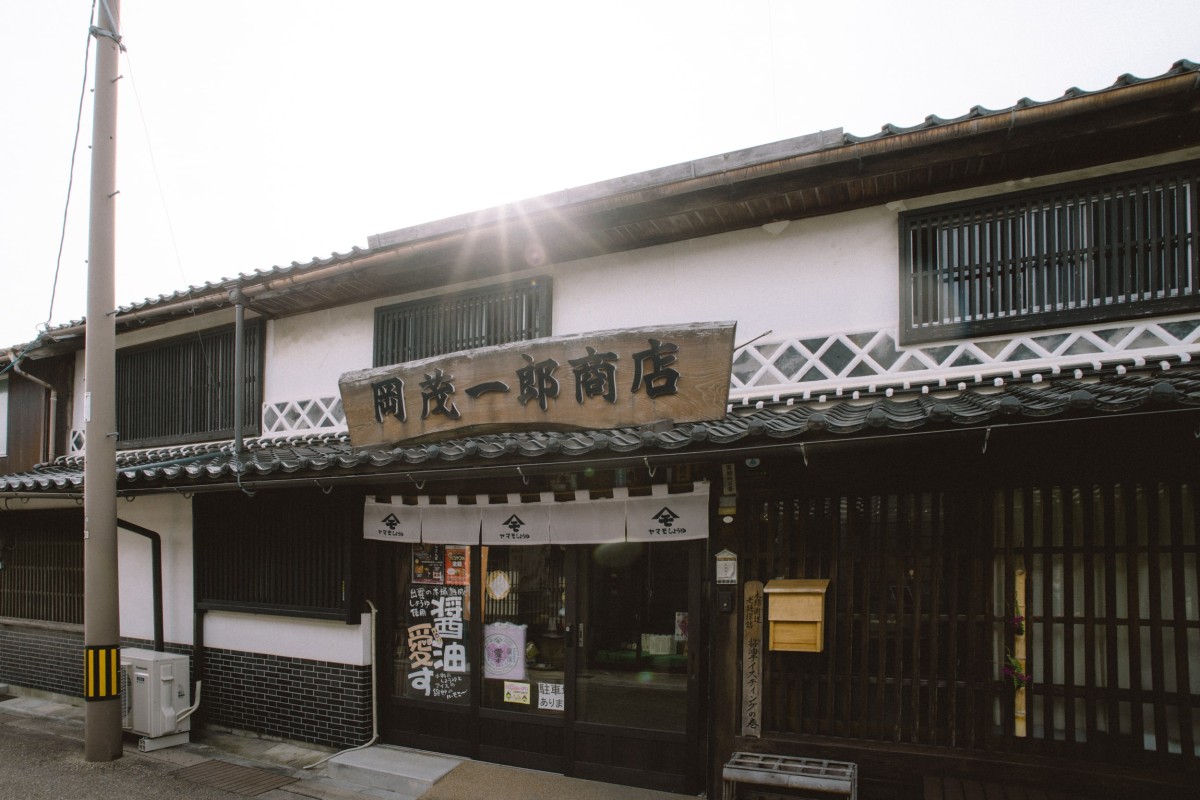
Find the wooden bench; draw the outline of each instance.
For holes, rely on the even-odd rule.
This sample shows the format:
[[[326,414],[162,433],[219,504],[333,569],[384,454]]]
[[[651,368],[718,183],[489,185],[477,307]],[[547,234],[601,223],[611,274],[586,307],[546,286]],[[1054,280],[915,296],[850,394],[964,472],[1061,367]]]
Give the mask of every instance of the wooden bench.
[[[828,795],[842,796],[857,800],[857,767],[854,763],[780,755],[735,752],[723,768],[723,800],[735,800],[738,783],[818,792]]]

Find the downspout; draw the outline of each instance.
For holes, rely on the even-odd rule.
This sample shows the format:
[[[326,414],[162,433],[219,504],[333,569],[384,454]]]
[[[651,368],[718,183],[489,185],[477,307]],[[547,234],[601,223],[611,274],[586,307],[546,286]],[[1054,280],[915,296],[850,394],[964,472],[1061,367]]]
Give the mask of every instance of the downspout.
[[[11,371],[40,386],[49,392],[49,413],[48,438],[42,441],[43,448],[41,462],[46,463],[54,458],[56,443],[57,390],[48,382],[24,372],[20,367],[18,361],[14,358],[11,363]]]
[[[244,352],[244,320],[246,299],[240,287],[236,287],[229,292],[230,299],[235,305],[235,342],[233,387],[234,391],[233,405],[234,425],[234,463],[239,465],[243,448],[245,363]]]
[[[162,592],[162,563],[161,536],[156,532],[141,526],[117,518],[117,527],[150,539],[152,551],[152,580],[154,639],[154,651],[164,653],[163,597]]]
[[[204,640],[203,636],[204,626],[205,609],[196,608],[194,612],[193,645],[193,680],[196,685],[196,699],[198,704],[203,675],[203,662]]]

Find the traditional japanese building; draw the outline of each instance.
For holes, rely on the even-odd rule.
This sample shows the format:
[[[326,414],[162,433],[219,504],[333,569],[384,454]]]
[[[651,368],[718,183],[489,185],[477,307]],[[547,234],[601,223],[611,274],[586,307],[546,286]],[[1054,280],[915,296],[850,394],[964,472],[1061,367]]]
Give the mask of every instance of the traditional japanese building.
[[[1193,797],[1200,782],[1200,472],[1200,201],[1200,67],[1184,60],[1154,79],[1123,77],[1110,87],[859,136],[825,131],[370,237],[367,248],[222,280],[123,307],[117,313],[121,644],[187,654],[203,692],[197,723],[349,748],[370,739],[682,793],[721,793],[722,767],[736,751],[834,759],[857,764],[864,797],[935,798],[948,780],[1024,786],[1084,797]],[[1,356],[0,681],[19,691],[82,695],[83,322],[57,327]]]

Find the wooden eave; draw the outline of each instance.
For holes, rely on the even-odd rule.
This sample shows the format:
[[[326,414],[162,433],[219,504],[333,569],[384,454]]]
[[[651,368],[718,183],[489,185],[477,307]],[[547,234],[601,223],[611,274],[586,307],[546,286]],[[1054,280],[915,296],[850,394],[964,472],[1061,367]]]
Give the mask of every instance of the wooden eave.
[[[766,223],[832,214],[923,196],[1156,155],[1200,145],[1200,67],[1182,61],[1167,75],[1148,80],[1124,79],[1108,89],[1090,93],[1075,92],[1044,104],[1023,103],[1000,111],[973,110],[967,117],[948,121],[932,118],[912,129],[888,129],[864,140],[831,131],[616,179],[371,237],[369,249],[241,276],[120,309],[117,318],[118,332],[230,307],[229,291],[240,288],[253,312],[272,319],[446,286],[453,282],[494,278],[538,267],[552,275],[555,264],[761,226]],[[54,330],[42,349],[77,349],[83,346],[82,322]]]

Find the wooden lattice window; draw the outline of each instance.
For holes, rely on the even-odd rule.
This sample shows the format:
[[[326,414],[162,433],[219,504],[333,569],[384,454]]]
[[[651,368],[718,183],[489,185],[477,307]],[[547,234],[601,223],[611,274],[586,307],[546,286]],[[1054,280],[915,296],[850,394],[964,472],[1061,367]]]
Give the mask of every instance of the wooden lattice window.
[[[817,655],[770,652],[763,665],[763,730],[769,732],[1124,762],[1143,761],[1193,770],[1200,761],[1200,599],[1197,570],[1200,493],[1192,482],[1131,481],[1076,485],[1056,483],[963,493],[929,492],[828,495],[781,494],[755,499],[747,510],[751,521],[744,556],[747,579],[766,580],[774,576],[827,577],[825,650]]]
[[[83,517],[81,511],[67,510],[0,514],[0,604],[0,617],[4,617],[74,624],[83,624]]]
[[[230,438],[235,434],[234,415],[234,388],[235,330],[232,325],[144,345],[120,349],[117,354],[117,422],[121,447],[138,447]],[[261,321],[246,322],[244,333],[245,383],[243,387],[243,435],[258,434],[262,392],[263,350]]]
[[[200,609],[242,611],[358,622],[362,602],[357,596],[353,566],[356,540],[361,537],[362,498],[333,490],[328,494],[310,490],[262,490],[253,495],[237,492],[198,496],[194,502],[195,567],[196,603]]]
[[[551,336],[551,281],[544,277],[534,280],[409,302],[377,309],[375,317],[374,366],[398,364],[453,352]]]
[[[1200,164],[1194,162],[1164,170],[1128,174],[907,213],[900,216],[901,282],[901,342],[912,343],[1200,309]]]

